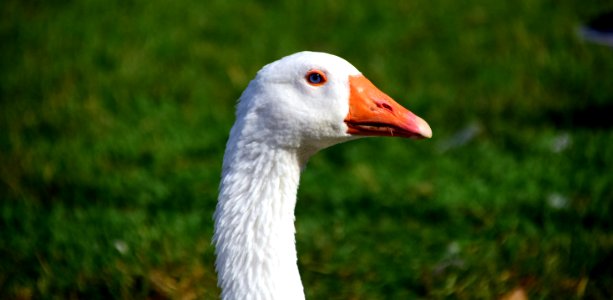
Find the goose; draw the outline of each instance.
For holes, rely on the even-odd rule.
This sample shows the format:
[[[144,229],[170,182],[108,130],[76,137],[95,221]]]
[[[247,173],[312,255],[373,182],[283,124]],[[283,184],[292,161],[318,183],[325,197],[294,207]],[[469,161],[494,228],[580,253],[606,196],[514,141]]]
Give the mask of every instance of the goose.
[[[295,240],[294,212],[300,175],[310,157],[318,151],[332,145],[366,136],[390,136],[417,139],[432,137],[432,132],[428,123],[400,105],[376,87],[349,62],[332,54],[305,51],[286,56],[263,67],[240,96],[236,109],[236,118],[226,145],[217,205],[214,215],[214,241],[216,257],[215,265],[222,299],[304,299],[305,295],[298,270]]]

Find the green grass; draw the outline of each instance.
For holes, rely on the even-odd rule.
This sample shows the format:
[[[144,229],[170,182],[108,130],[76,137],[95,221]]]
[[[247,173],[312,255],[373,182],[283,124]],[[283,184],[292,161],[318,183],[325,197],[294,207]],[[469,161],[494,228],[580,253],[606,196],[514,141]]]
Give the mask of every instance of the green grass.
[[[334,53],[348,59],[383,90],[429,122],[434,132],[433,140],[366,139],[333,147],[313,157],[302,179],[296,213],[299,264],[308,299],[496,299],[521,286],[532,299],[611,299],[613,288],[613,49],[580,42],[574,31],[583,20],[613,7],[605,1],[515,1],[507,3],[491,1],[329,1],[266,2],[184,1],[14,1],[3,1],[0,23],[2,41],[0,67],[0,299],[217,298],[212,225],[223,150],[233,120],[235,100],[260,67],[287,54],[307,49]],[[464,143],[458,143],[458,133],[469,128],[475,135]]]

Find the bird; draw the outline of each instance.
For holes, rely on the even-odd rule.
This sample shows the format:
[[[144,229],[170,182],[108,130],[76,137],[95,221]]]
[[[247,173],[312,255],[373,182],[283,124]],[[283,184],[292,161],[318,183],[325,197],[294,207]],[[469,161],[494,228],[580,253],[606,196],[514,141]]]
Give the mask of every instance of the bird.
[[[295,241],[294,213],[300,176],[310,157],[320,150],[336,144],[368,136],[389,136],[416,139],[430,138],[433,132],[427,122],[399,104],[380,90],[351,64],[342,58],[328,53],[304,51],[286,56],[263,67],[249,83],[239,98],[236,108],[236,120],[230,131],[223,160],[218,199],[214,215],[214,228],[213,241],[216,257],[215,266],[222,299],[304,299],[305,295],[298,268]]]

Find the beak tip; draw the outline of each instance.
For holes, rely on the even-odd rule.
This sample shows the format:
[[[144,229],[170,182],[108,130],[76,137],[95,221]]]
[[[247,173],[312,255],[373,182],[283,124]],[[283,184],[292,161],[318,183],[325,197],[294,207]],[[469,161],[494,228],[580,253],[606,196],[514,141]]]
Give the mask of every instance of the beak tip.
[[[432,132],[431,128],[428,123],[424,120],[418,117],[417,122],[417,123],[419,130],[419,134],[424,138],[431,138],[432,136]]]

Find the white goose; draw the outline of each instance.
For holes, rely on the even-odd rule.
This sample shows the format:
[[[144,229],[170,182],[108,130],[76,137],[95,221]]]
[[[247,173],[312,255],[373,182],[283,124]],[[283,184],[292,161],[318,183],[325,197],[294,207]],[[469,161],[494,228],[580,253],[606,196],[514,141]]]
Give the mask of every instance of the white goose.
[[[267,65],[260,70],[240,97],[236,117],[225,151],[218,203],[214,217],[215,221],[216,268],[223,299],[305,299],[298,269],[295,242],[294,211],[301,169],[305,166],[309,157],[321,149],[362,136],[395,136],[413,138],[430,138],[432,133],[428,124],[380,91],[353,66],[341,58],[330,54],[313,52],[299,52]]]

